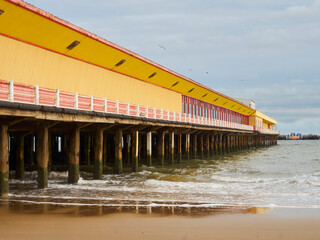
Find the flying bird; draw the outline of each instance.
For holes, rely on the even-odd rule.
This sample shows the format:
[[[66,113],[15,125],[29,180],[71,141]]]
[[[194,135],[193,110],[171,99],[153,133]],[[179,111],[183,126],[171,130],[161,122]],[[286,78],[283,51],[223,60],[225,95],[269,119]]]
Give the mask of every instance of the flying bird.
[[[159,44],[157,45],[164,50],[165,50],[167,49],[163,46]]]

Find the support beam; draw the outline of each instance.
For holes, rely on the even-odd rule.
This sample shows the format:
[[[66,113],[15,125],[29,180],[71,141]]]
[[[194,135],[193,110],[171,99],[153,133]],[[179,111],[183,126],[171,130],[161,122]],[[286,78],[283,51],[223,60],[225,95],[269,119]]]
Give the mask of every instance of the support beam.
[[[174,164],[174,132],[169,132],[169,164]]]
[[[79,166],[80,146],[80,128],[76,127],[71,130],[69,137],[69,152],[68,150],[69,156],[69,165],[68,178],[68,182],[74,184],[78,183],[79,177]]]
[[[122,152],[122,141],[123,133],[122,129],[118,129],[116,130],[115,141],[115,172],[116,174],[120,174],[123,173],[123,169]]]
[[[138,167],[139,149],[139,132],[135,130],[133,131],[132,132],[132,149],[131,169],[132,172],[136,172],[138,171]]]
[[[102,166],[103,148],[103,129],[101,128],[96,128],[94,132],[94,167],[93,178],[97,180],[101,180],[102,178]]]
[[[16,178],[21,180],[24,179],[25,175],[25,171],[24,156],[24,135],[18,135],[17,137],[16,162]]]
[[[150,166],[152,165],[152,132],[148,132],[147,135],[147,165]]]
[[[4,124],[0,123],[0,197],[7,197],[9,192],[9,157],[8,138],[8,126]]]
[[[38,188],[42,189],[46,189],[48,186],[48,162],[49,158],[48,137],[48,130],[47,126],[43,123],[39,125],[37,134],[36,149],[36,156],[38,167]]]

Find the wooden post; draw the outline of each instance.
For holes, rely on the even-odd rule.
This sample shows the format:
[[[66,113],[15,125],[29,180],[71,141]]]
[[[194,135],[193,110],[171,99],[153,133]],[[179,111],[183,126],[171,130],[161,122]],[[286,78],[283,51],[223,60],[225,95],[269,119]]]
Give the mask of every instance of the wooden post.
[[[71,130],[69,138],[69,152],[68,150],[69,156],[69,162],[68,181],[70,183],[78,183],[79,177],[79,166],[80,146],[80,128],[76,127],[75,127]]]
[[[169,132],[169,164],[173,164],[174,162],[174,132]]]
[[[224,154],[223,147],[224,146],[223,141],[223,134],[220,134],[219,138],[220,136],[219,141],[219,154],[222,155]]]
[[[193,141],[194,141],[193,145],[193,149],[194,159],[197,159],[197,147],[198,149],[197,144],[197,134],[194,134],[194,136]]]
[[[163,166],[164,164],[164,159],[165,143],[165,133],[163,131],[159,131],[158,134],[158,157],[160,161],[160,165]]]
[[[85,160],[88,166],[90,166],[91,160],[90,162],[91,158],[91,137],[89,132],[85,137],[84,146]]]
[[[210,152],[211,152],[210,156],[212,157],[216,154],[214,152],[215,150],[215,136],[213,135],[211,135],[210,148]]]
[[[103,129],[101,128],[96,128],[94,132],[94,167],[93,178],[97,180],[101,180],[102,178],[102,165],[103,147]]]
[[[132,172],[137,172],[138,170],[138,166],[139,148],[139,132],[137,131],[132,131],[132,147],[131,168]]]
[[[16,178],[19,179],[24,179],[25,175],[25,171],[24,156],[24,135],[18,135],[17,137],[17,141],[16,164]]]
[[[36,156],[38,167],[38,188],[42,189],[46,189],[48,186],[48,161],[49,157],[48,144],[48,130],[47,126],[44,125],[46,124],[40,124],[38,128],[36,145]]]
[[[205,136],[205,148],[206,152],[205,150],[206,154],[206,157],[209,158],[210,156],[210,136],[211,135],[207,134]]]
[[[203,134],[200,134],[200,153],[201,159],[204,159],[204,139]]]
[[[119,174],[123,173],[123,169],[122,154],[122,139],[123,133],[121,129],[117,129],[116,131],[115,142],[115,173]]]
[[[227,135],[226,138],[226,153],[230,153],[231,151],[231,136]]]
[[[7,197],[9,192],[9,160],[8,135],[8,126],[4,124],[0,123],[0,197]]]
[[[185,145],[186,151],[186,159],[189,160],[190,158],[190,134],[186,134],[186,145],[185,143],[186,147]]]
[[[102,162],[103,166],[106,165],[108,156],[108,149],[109,151],[108,146],[108,139],[107,141],[108,137],[107,134],[104,134],[103,139],[103,164]]]
[[[127,164],[131,165],[130,164],[131,162],[131,147],[132,143],[131,136],[132,135],[128,134],[126,136],[126,142],[127,158]]]
[[[177,148],[178,152],[178,163],[181,163],[182,161],[182,135],[180,132],[178,135],[178,150]]]
[[[151,131],[147,133],[147,165],[150,166],[152,165],[152,133]]]

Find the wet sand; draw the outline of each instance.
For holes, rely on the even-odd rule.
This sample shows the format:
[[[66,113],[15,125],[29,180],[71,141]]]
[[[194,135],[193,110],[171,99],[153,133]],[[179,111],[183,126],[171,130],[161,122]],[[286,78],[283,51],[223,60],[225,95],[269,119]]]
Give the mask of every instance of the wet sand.
[[[208,216],[192,216],[124,213],[114,213],[98,215],[78,215],[73,208],[53,208],[48,211],[29,211],[0,207],[0,240],[22,239],[26,240],[61,239],[121,239],[164,239],[168,240],[187,239],[235,239],[240,240],[261,239],[265,239],[316,240],[320,239],[320,217],[318,210],[291,209],[273,210],[262,213],[258,210],[250,211],[246,213],[230,213],[216,214]]]

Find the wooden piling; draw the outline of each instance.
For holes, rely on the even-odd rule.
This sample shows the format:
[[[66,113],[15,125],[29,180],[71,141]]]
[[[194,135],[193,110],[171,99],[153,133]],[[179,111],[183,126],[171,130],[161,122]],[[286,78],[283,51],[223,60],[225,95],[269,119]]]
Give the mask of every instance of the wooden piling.
[[[69,165],[68,178],[68,182],[73,184],[78,183],[79,177],[79,166],[80,146],[80,130],[77,126],[70,131],[69,140],[69,152],[68,150],[69,156]]]
[[[25,175],[25,171],[24,156],[24,135],[17,135],[17,139],[16,158],[16,178],[19,179],[24,179]]]
[[[197,159],[197,147],[198,149],[197,142],[197,134],[194,134],[193,137],[193,151],[194,159]]]
[[[132,135],[131,138],[132,149],[131,154],[132,154],[131,159],[131,170],[132,172],[136,172],[138,171],[138,167],[139,151],[139,132],[135,130],[130,134]]]
[[[158,143],[157,141],[158,147],[158,156],[160,163],[161,166],[164,166],[164,162],[165,146],[165,135],[164,131],[159,131],[158,134]]]
[[[46,189],[48,186],[48,161],[49,157],[48,140],[48,130],[47,126],[43,123],[41,123],[38,128],[37,134],[36,149],[36,156],[38,167],[38,188],[42,189]]]
[[[103,129],[101,128],[96,128],[94,132],[94,164],[93,179],[100,180],[102,179],[102,165],[103,147]]]
[[[186,142],[185,146],[186,152],[186,160],[189,160],[190,158],[190,134],[186,134]]]
[[[174,162],[174,132],[172,131],[173,132],[169,132],[169,164],[173,164]]]
[[[178,135],[177,133],[178,145],[177,143],[178,147],[177,146],[178,157],[177,159],[179,164],[180,163],[182,162],[182,135],[180,132]]]
[[[150,166],[152,165],[152,133],[151,131],[147,133],[147,165]]]
[[[8,126],[2,123],[0,123],[0,197],[7,197],[9,192],[9,157],[8,138]]]
[[[121,129],[117,129],[116,131],[115,140],[115,169],[114,169],[116,174],[120,174],[123,173],[123,169],[122,154],[122,141],[123,131]]]
[[[205,136],[205,154],[206,158],[209,158],[210,156],[210,136],[211,135],[207,134]]]

